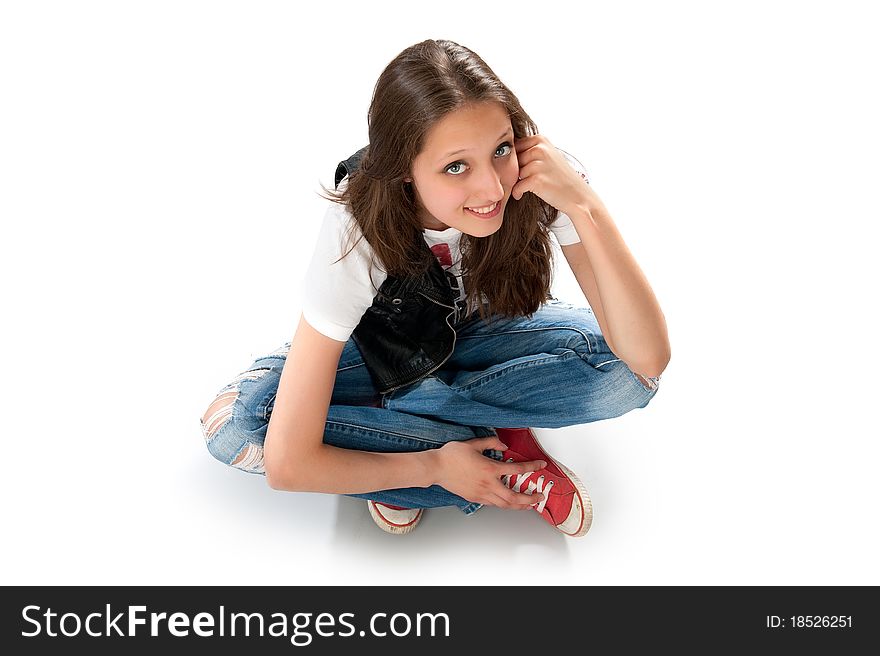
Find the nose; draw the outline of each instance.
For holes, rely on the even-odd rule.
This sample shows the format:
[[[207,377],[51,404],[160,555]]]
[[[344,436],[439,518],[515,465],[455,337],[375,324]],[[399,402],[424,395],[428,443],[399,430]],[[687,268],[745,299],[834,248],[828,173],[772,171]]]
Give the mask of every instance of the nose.
[[[504,189],[498,171],[493,167],[485,167],[481,175],[477,178],[477,185],[474,191],[473,197],[481,201],[480,205],[489,205],[502,199],[504,195]]]

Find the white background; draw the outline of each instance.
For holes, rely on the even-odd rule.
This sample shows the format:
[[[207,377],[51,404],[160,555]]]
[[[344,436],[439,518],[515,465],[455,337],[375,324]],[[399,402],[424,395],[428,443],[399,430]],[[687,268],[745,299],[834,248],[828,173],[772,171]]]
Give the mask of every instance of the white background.
[[[878,165],[877,24],[866,3],[764,2],[699,3],[563,2],[156,2],[5,2],[0,10],[0,210],[2,217],[2,513],[0,580],[12,584],[879,584],[878,483],[876,268]],[[362,501],[344,497],[272,491],[262,478],[220,465],[206,451],[198,420],[217,391],[254,358],[291,340],[299,315],[299,287],[324,211],[318,183],[330,185],[337,162],[366,143],[366,114],[376,77],[401,49],[427,38],[450,38],[477,51],[515,93],[548,139],[579,157],[658,296],[669,325],[673,356],[653,403],[619,419],[537,433],[551,452],[581,475],[592,495],[596,521],[585,539],[567,540],[532,514],[485,508],[470,518],[451,508],[428,511],[418,531],[400,538],[375,528]],[[573,302],[586,302],[561,256],[555,294]]]

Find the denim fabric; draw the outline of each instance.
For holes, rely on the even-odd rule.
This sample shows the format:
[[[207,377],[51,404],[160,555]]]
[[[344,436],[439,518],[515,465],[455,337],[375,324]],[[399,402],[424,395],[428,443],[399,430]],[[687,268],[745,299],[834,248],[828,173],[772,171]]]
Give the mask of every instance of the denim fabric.
[[[417,382],[383,395],[376,390],[357,345],[350,338],[342,350],[325,428],[324,442],[337,447],[378,452],[407,452],[438,448],[448,441],[495,435],[494,427],[558,428],[616,417],[647,405],[658,390],[659,378],[649,379],[647,387],[609,350],[591,310],[554,299],[541,306],[532,317],[499,318],[487,325],[476,315],[454,325],[457,336],[454,352],[442,367]],[[237,389],[237,397],[226,422],[206,439],[209,452],[223,462],[253,473],[263,473],[262,448],[289,342],[273,353],[259,358],[220,392]],[[481,507],[436,485],[426,488],[408,488],[347,495],[405,507],[457,506],[468,514]],[[494,451],[486,454],[500,460],[500,452]]]

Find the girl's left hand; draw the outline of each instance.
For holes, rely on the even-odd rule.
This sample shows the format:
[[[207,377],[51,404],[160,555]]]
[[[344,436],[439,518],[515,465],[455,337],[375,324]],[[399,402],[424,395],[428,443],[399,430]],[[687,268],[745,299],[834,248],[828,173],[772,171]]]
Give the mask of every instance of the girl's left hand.
[[[512,187],[511,196],[518,202],[527,191],[533,193],[560,211],[567,214],[576,206],[588,207],[592,205],[595,194],[576,171],[568,163],[561,152],[545,137],[539,134],[515,140],[515,146],[520,170],[519,181]]]

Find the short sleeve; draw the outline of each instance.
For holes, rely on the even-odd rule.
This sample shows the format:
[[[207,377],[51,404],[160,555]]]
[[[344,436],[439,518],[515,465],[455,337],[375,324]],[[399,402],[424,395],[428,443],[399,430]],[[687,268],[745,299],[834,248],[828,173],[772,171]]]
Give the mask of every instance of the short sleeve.
[[[302,312],[309,324],[324,335],[338,341],[346,342],[373,301],[376,291],[388,276],[373,263],[371,280],[371,266],[374,256],[373,252],[350,213],[344,205],[330,202],[322,223],[315,249],[302,284]],[[352,247],[353,242],[358,243],[343,259],[338,259]],[[354,232],[349,238],[348,231],[353,225]]]
[[[550,225],[550,229],[555,235],[560,246],[570,245],[576,243],[580,243],[580,238],[569,216],[564,213],[560,212],[556,220]],[[584,168],[577,159],[560,149],[560,151],[571,166],[580,176],[586,184],[589,184],[589,178]]]

